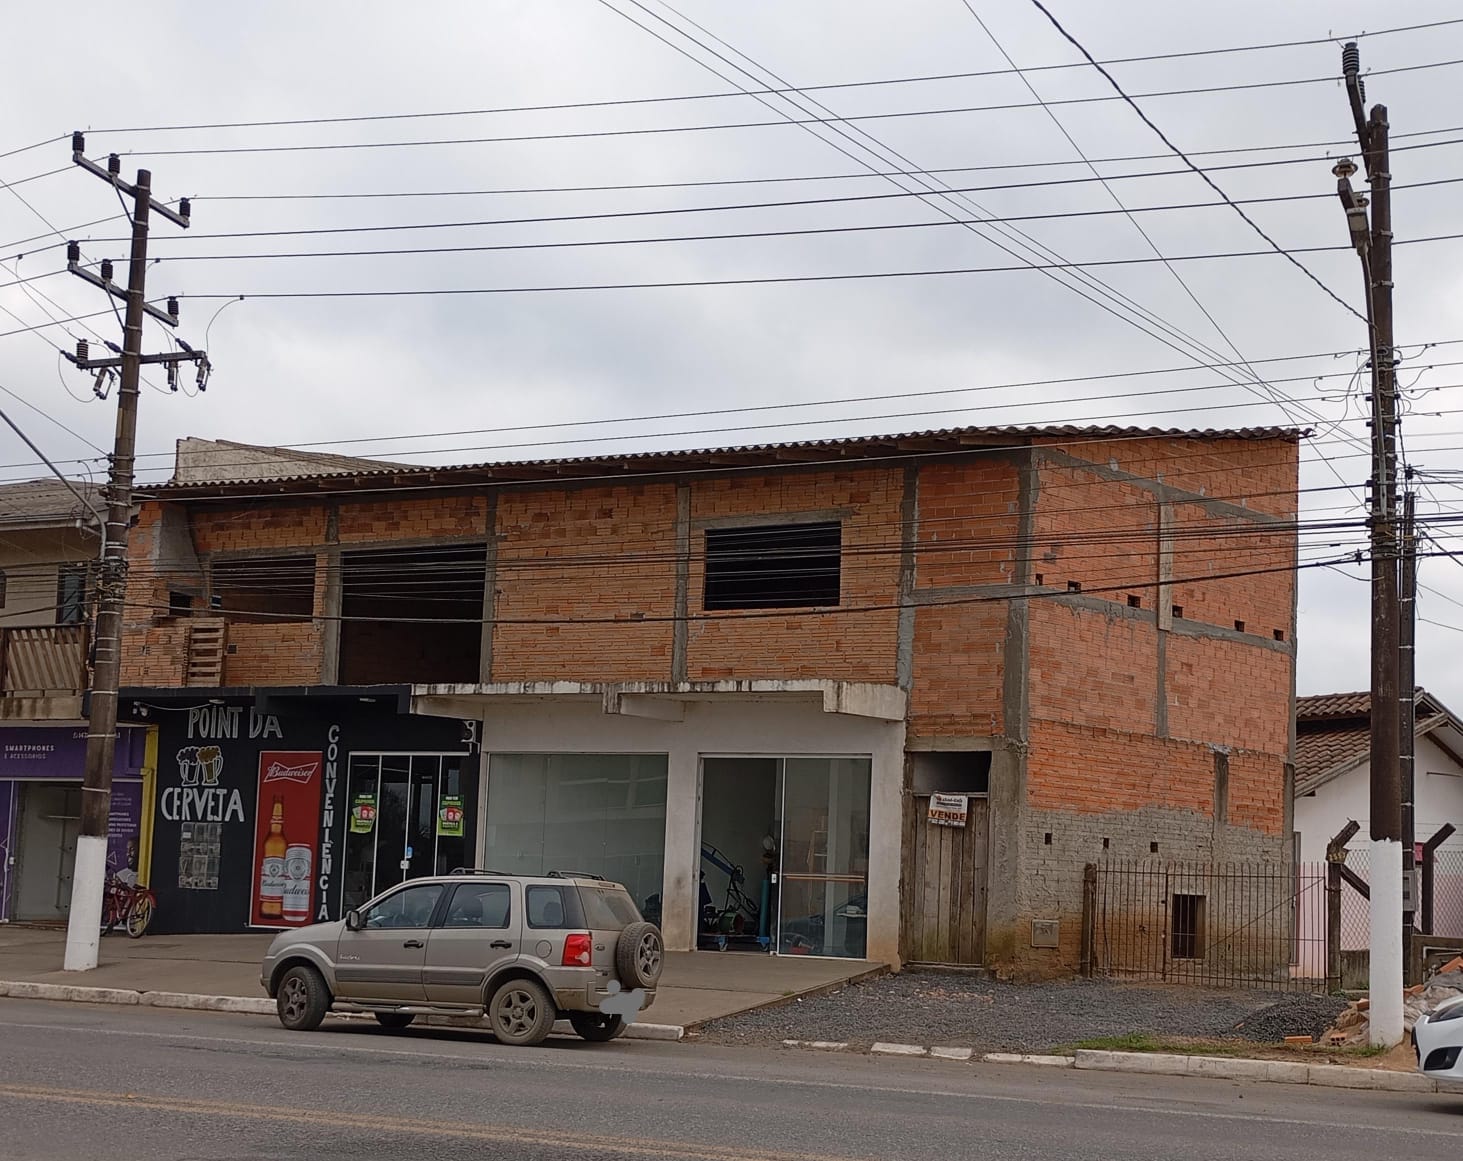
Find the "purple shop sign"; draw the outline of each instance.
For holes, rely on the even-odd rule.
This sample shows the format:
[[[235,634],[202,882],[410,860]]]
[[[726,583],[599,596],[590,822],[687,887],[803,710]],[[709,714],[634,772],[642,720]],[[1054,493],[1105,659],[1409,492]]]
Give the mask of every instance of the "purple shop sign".
[[[84,772],[87,726],[65,726],[61,727],[0,727],[0,780],[58,779],[81,778]],[[146,730],[121,728],[118,734],[113,769],[114,777],[138,776],[142,767]]]

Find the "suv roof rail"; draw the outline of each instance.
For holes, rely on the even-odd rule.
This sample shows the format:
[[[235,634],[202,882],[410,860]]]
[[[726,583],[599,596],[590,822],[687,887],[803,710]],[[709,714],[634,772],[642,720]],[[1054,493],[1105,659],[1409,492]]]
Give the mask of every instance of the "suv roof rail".
[[[605,876],[584,872],[565,870],[551,870],[544,875],[548,878],[565,879],[587,879],[599,881],[608,881]]]
[[[469,867],[455,867],[448,873],[453,876],[462,875],[490,875],[508,877],[512,874],[503,870]]]

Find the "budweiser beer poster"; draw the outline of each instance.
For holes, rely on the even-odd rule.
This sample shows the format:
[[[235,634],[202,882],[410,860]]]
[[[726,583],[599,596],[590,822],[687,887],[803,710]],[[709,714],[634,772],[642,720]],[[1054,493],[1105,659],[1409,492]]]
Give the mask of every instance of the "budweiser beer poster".
[[[250,921],[253,926],[272,927],[303,926],[312,922],[322,798],[322,753],[318,751],[265,751],[260,753]]]

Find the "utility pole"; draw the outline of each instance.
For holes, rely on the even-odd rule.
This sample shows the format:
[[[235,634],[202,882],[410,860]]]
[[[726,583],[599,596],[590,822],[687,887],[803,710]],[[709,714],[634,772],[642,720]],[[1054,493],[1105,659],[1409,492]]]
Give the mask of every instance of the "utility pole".
[[[1415,648],[1416,623],[1417,545],[1415,510],[1416,496],[1410,485],[1412,470],[1409,466],[1406,470],[1409,486],[1403,497],[1399,587],[1400,721],[1401,820],[1404,886],[1403,891],[1403,929],[1404,951],[1418,927],[1417,918],[1419,896],[1416,861],[1415,777],[1416,691]]]
[[[72,140],[73,161],[132,199],[132,228],[128,282],[125,292],[112,283],[109,263],[103,263],[100,276],[81,266],[78,245],[68,243],[68,270],[126,302],[123,343],[118,358],[91,359],[84,341],[70,359],[79,369],[98,371],[98,383],[109,368],[120,368],[115,436],[106,495],[107,511],[97,588],[93,673],[90,688],[89,720],[79,832],[76,849],[64,968],[73,972],[96,967],[102,908],[107,874],[106,863],[112,775],[116,741],[122,619],[126,594],[128,536],[130,530],[140,376],[143,362],[166,364],[175,389],[177,364],[190,361],[197,364],[200,388],[205,382],[209,366],[205,353],[184,347],[183,352],[143,356],[142,333],[145,314],[174,326],[178,323],[176,301],[170,299],[166,313],[146,302],[145,289],[150,214],[157,213],[185,229],[190,222],[186,200],[177,212],[151,198],[151,173],[139,169],[135,185],[120,180],[120,160],[112,154],[105,170],[84,156],[84,135],[75,133]]]
[[[1332,169],[1365,277],[1372,387],[1372,469],[1370,526],[1372,562],[1370,744],[1370,1038],[1372,1045],[1387,1046],[1400,1042],[1403,1034],[1403,870],[1400,754],[1401,750],[1399,572],[1396,461],[1398,415],[1394,356],[1391,202],[1387,108],[1376,104],[1367,116],[1357,45],[1352,41],[1343,47],[1343,73],[1371,194],[1370,222],[1365,199],[1357,195],[1348,181],[1356,166],[1344,160]]]

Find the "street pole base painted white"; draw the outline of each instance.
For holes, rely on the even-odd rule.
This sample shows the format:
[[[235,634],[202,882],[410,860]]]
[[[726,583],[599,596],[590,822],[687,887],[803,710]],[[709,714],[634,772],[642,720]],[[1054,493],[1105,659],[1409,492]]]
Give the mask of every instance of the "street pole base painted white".
[[[72,890],[63,968],[68,971],[85,971],[97,967],[102,909],[106,878],[107,838],[95,836],[82,836],[77,839],[73,873]]]
[[[1369,851],[1369,883],[1370,887],[1369,1038],[1372,1046],[1389,1047],[1401,1043],[1404,1033],[1403,991],[1404,987],[1402,922],[1403,854],[1400,841],[1373,839]]]

